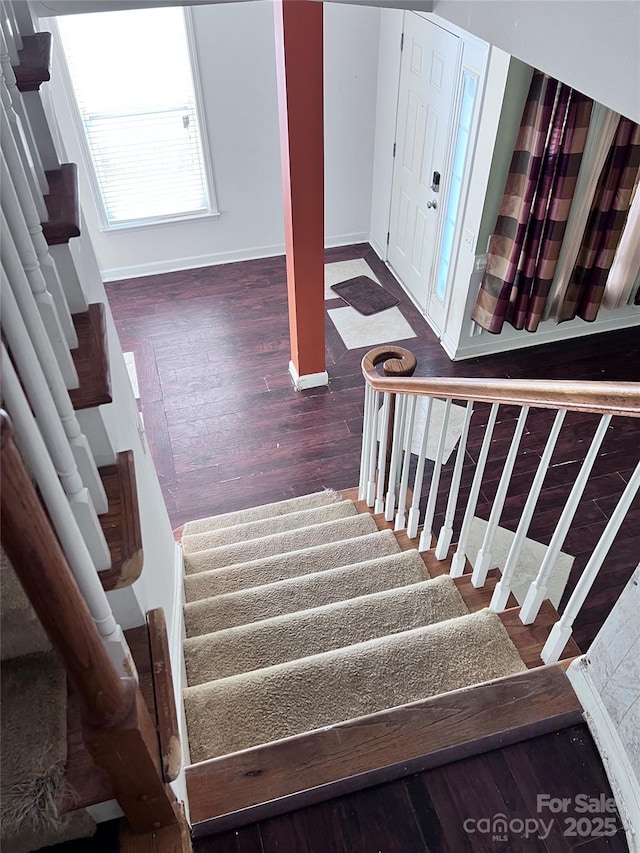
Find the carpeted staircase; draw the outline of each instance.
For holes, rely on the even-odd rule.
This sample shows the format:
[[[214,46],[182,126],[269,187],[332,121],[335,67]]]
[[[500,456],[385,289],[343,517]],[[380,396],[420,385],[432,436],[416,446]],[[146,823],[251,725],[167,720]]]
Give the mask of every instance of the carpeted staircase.
[[[498,615],[487,609],[470,614],[454,580],[447,575],[430,578],[423,557],[415,550],[402,550],[392,530],[379,530],[375,519],[333,491],[325,492],[188,523],[183,530],[187,638],[184,649],[188,683],[184,695],[191,761],[200,762],[393,707],[520,672],[526,668]]]
[[[73,811],[75,795],[65,780],[65,764],[67,757],[67,681],[64,669],[53,651],[4,551],[0,550],[1,687],[2,724],[1,728],[0,843],[3,853],[25,853],[68,840],[87,837],[95,832],[95,823],[84,810]]]

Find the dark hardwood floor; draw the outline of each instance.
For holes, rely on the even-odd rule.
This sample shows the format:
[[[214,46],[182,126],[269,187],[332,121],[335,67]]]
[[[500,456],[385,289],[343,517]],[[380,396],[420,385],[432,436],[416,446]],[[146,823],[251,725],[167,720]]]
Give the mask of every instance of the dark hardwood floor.
[[[629,850],[617,813],[601,813],[600,818],[609,817],[608,836],[601,835],[596,814],[583,812],[579,795],[595,798],[612,796],[596,748],[585,725],[581,725],[468,759],[276,817],[231,832],[197,841],[194,846],[196,853],[467,853],[538,851],[594,853]],[[543,803],[538,810],[539,794],[569,800],[565,812],[551,812]]]
[[[124,350],[135,353],[146,432],[173,526],[177,527],[191,519],[294,496],[327,487],[348,488],[357,484],[362,423],[363,384],[359,363],[367,348],[347,351],[327,315],[327,364],[330,386],[294,393],[288,373],[289,350],[285,266],[283,257],[199,269],[114,283],[106,287]],[[418,356],[418,375],[615,380],[640,380],[640,327],[452,363],[429,327],[368,244],[326,251],[328,262],[364,256],[384,285],[401,299],[400,308],[418,336],[403,343]],[[562,608],[602,532],[640,452],[637,421],[614,418],[563,549],[576,558]],[[596,416],[569,413],[528,535],[546,544],[554,528],[598,420]],[[586,650],[640,558],[640,500],[636,500],[609,554],[592,593],[576,624],[575,639]],[[501,522],[506,528],[515,529],[553,418],[553,411],[531,410]],[[504,405],[499,415],[476,514],[487,519],[515,425],[517,410]],[[457,519],[458,530],[477,459],[488,406],[478,405],[472,423]],[[444,467],[434,528],[441,524],[455,456]]]

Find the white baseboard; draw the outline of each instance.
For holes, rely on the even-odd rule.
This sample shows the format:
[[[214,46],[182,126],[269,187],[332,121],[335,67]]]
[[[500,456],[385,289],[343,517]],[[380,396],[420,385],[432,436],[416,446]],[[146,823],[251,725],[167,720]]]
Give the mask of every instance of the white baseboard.
[[[504,334],[494,335],[486,332],[472,339],[472,342],[456,348],[452,340],[443,339],[443,345],[449,356],[454,360],[459,361],[475,357],[541,345],[610,331],[619,330],[640,325],[640,309],[628,307],[624,313],[620,310],[611,312],[611,316],[600,318],[594,322],[575,320],[567,323],[553,324],[547,329],[541,328],[535,333],[522,332],[518,334],[507,326]]]
[[[187,257],[157,261],[126,266],[106,268],[101,271],[104,282],[110,282],[128,279],[217,265],[279,256],[284,254],[285,250],[284,244],[269,245]],[[325,247],[330,248],[355,244],[369,241],[369,232],[358,232],[325,238]]]
[[[373,249],[376,253],[381,261],[386,262],[387,258],[387,248],[381,245],[372,233],[371,235],[370,233],[368,241]]]
[[[591,677],[586,657],[582,656],[573,662],[567,671],[568,677],[583,707],[586,721],[596,744],[611,786],[626,834],[630,853],[640,853],[640,785],[612,720],[603,702]]]
[[[328,374],[326,371],[310,374],[299,375],[295,366],[291,360],[289,363],[289,370],[295,389],[299,391],[328,385]]]

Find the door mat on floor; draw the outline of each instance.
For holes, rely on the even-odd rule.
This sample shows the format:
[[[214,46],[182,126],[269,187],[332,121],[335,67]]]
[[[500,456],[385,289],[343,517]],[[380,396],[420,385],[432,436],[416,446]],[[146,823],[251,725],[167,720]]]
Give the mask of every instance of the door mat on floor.
[[[399,300],[369,277],[362,275],[334,285],[330,288],[362,315],[368,316],[385,310],[399,304]]]

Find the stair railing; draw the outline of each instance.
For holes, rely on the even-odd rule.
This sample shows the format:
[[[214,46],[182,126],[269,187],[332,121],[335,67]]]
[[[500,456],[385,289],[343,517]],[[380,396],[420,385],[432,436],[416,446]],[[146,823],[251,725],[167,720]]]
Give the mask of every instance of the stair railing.
[[[49,191],[48,183],[29,117],[27,113],[21,93],[18,87],[15,73],[11,58],[7,50],[5,51],[6,43],[0,41],[0,51],[1,49],[0,63],[12,108],[15,112],[19,123],[29,161],[33,167],[35,178],[42,194],[46,195]],[[1,36],[4,40],[4,29]]]
[[[104,646],[86,602],[86,597],[74,578],[14,441],[11,423],[5,412],[0,412],[1,457],[3,480],[1,494],[2,544],[22,586],[52,644],[58,653],[74,690],[83,705],[83,741],[95,763],[107,773],[120,806],[134,831],[147,832],[177,823],[175,798],[169,786],[164,783],[156,728],[134,677],[121,677]]]
[[[548,592],[549,581],[613,417],[640,418],[640,382],[538,381],[382,376],[377,367],[411,355],[401,347],[379,346],[366,354],[361,365],[365,383],[365,410],[359,496],[377,513],[385,509],[385,519],[412,539],[419,537],[418,550],[430,549],[436,536],[435,557],[444,561],[457,537],[457,543],[451,556],[450,575],[457,578],[471,569],[467,561],[470,535],[491,451],[495,428],[502,405],[519,406],[518,416],[502,468],[483,539],[471,572],[471,582],[477,588],[485,586],[488,572],[492,566],[495,540],[531,408],[551,409],[557,412],[534,476],[500,578],[492,596],[491,607],[498,612],[506,609],[516,576],[518,563],[568,411],[600,414],[600,421],[563,509],[534,581],[530,584],[520,612],[522,624],[533,623]],[[640,486],[640,463],[623,491],[618,504],[542,653],[545,662],[557,661],[571,635],[574,622],[595,581],[613,541]],[[443,524],[438,532],[432,530],[438,502],[445,498],[440,487],[449,416],[453,400],[467,402],[447,496]],[[459,531],[454,529],[470,431],[484,417],[482,439]],[[396,476],[401,468],[398,506],[393,509],[393,497],[383,507],[380,484]],[[386,453],[385,413],[393,406],[397,415],[393,428],[391,454]],[[427,467],[427,451],[434,438],[435,407],[440,407],[441,423],[431,463]],[[414,471],[412,504],[406,517],[403,495]],[[379,400],[383,399],[382,428],[377,432]],[[478,416],[477,403],[490,404],[489,413]],[[418,449],[414,446],[421,429],[422,437]]]
[[[50,253],[43,231],[40,219],[29,184],[27,176],[22,165],[14,138],[3,110],[0,110],[0,140],[3,156],[23,215],[32,240],[35,252],[49,291],[55,303],[59,320],[70,348],[77,348],[78,342],[69,307],[55,263]],[[82,310],[86,310],[87,306],[86,301]]]

